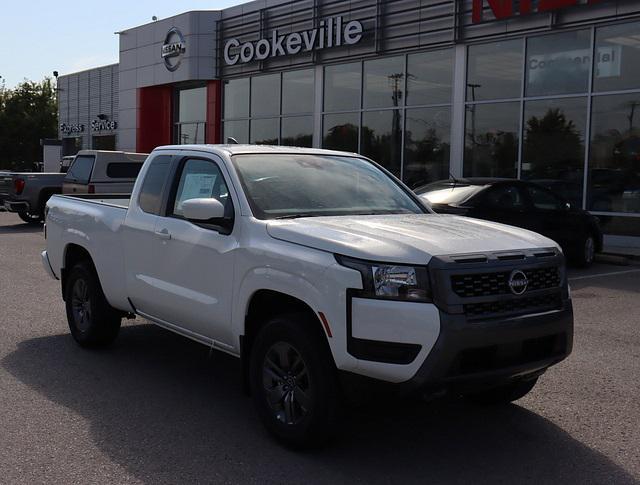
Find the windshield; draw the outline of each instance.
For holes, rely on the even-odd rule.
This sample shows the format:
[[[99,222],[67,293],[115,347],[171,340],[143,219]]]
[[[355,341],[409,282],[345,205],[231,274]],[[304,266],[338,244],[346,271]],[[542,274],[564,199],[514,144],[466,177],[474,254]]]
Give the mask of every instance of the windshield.
[[[461,184],[457,185],[453,183],[444,185],[440,183],[425,186],[417,191],[418,195],[431,204],[442,204],[455,205],[460,204],[466,201],[485,188],[481,185],[467,185]]]
[[[416,201],[395,181],[372,163],[356,157],[302,154],[246,154],[233,156],[233,161],[254,214],[257,218],[266,219],[342,215],[424,213],[428,211]]]

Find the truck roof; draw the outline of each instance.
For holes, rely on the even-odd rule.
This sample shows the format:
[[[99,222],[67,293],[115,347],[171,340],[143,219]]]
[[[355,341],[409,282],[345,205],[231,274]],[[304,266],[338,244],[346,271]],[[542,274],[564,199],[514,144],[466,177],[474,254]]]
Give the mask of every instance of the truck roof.
[[[324,155],[361,156],[356,153],[314,148],[262,145],[238,144],[200,144],[196,145],[171,145],[158,147],[153,151],[166,150],[197,151],[209,152],[218,154],[225,153],[229,155],[248,154],[313,154]]]

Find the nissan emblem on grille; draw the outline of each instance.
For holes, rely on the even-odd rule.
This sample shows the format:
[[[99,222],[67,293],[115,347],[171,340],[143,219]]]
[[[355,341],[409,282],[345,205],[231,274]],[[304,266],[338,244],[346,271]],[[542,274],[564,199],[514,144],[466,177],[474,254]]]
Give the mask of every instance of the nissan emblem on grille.
[[[516,295],[522,295],[526,290],[529,282],[527,277],[523,271],[519,270],[513,270],[509,276],[508,285],[512,293]]]

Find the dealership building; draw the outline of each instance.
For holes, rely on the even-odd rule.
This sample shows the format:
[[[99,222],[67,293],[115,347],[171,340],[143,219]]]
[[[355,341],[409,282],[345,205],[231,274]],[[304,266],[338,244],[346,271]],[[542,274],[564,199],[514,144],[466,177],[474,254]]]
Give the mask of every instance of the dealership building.
[[[260,0],[217,11],[192,11],[119,32],[119,63],[58,77],[59,135],[65,156],[86,148],[147,151],[164,144],[222,143],[226,141],[320,147],[359,152],[383,164],[412,187],[448,177],[505,177],[535,180],[599,216],[610,243],[640,245],[640,0]]]

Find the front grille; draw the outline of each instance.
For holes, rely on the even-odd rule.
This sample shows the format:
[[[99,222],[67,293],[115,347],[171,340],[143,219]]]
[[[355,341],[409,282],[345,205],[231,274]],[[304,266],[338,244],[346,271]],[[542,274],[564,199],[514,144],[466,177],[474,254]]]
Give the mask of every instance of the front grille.
[[[459,296],[464,298],[505,295],[510,293],[508,282],[511,271],[455,275],[451,276],[451,282],[453,291]],[[560,285],[561,279],[558,267],[544,267],[546,268],[529,269],[525,269],[524,272],[529,282],[526,292],[557,287]]]
[[[539,312],[560,309],[562,305],[561,295],[558,293],[530,297],[516,298],[506,300],[476,303],[471,303],[463,305],[464,311],[467,316],[472,319],[480,319],[495,316],[500,316]]]

